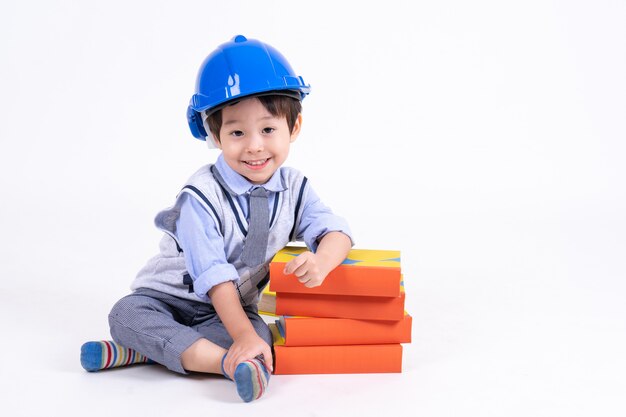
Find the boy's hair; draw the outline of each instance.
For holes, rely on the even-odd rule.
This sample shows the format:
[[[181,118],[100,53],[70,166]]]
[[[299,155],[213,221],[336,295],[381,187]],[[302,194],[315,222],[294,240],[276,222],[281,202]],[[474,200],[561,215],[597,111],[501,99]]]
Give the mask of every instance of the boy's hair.
[[[293,132],[293,129],[298,116],[302,110],[301,102],[299,100],[283,95],[263,95],[256,97],[270,114],[275,117],[285,117],[287,121],[290,133]],[[210,131],[219,142],[220,139],[219,134],[222,123],[222,111],[220,109],[208,116],[207,122]],[[234,101],[231,105],[236,103]]]

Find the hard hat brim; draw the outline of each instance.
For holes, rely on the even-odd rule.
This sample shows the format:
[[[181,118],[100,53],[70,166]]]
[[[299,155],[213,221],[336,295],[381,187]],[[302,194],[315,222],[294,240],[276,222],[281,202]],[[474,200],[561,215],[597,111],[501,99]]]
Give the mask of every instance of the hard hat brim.
[[[274,95],[285,96],[301,101],[304,95],[299,91],[293,90],[273,90],[269,91],[240,96],[224,102],[208,110],[202,111],[207,117],[216,112],[245,99],[263,96],[270,96]]]

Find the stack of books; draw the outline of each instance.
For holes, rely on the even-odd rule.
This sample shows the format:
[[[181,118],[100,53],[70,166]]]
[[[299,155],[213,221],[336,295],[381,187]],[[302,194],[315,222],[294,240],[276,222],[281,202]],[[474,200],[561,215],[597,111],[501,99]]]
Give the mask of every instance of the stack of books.
[[[259,313],[279,316],[270,326],[274,336],[275,374],[381,373],[402,371],[402,343],[410,343],[412,318],[404,309],[405,295],[401,272],[400,251],[364,250],[352,249],[346,260],[329,274],[322,285],[314,288],[308,288],[301,284],[293,274],[286,276],[283,272],[285,264],[307,249],[288,246],[276,254],[270,265],[270,285],[263,293],[259,305]]]

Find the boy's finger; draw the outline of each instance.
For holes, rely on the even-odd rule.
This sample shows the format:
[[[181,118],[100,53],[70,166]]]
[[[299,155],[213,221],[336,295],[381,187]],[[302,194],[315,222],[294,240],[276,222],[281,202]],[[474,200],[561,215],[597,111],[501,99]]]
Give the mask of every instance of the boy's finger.
[[[300,255],[285,264],[284,273],[288,275],[288,274],[292,274],[296,269],[306,262],[306,258],[301,255]]]
[[[308,267],[307,266],[306,261],[297,268],[295,270],[293,273],[299,279],[305,276],[308,271]]]
[[[234,379],[234,375],[237,365],[242,361],[238,358],[233,358],[229,366],[229,371],[232,379],[233,377]]]
[[[273,371],[273,359],[272,354],[270,349],[264,349],[263,356],[263,361],[265,366],[271,374]]]

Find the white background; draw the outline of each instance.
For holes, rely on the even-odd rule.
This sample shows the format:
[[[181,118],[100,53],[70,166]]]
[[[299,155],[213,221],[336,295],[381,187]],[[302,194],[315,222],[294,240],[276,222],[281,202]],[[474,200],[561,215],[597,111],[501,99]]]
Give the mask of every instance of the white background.
[[[3,1],[0,7],[0,185],[1,189],[0,374],[1,407],[16,415],[158,415],[192,413],[218,415],[360,415],[488,416],[625,415],[626,333],[625,275],[626,4],[620,1],[387,1],[383,2],[209,1]],[[139,367],[89,374],[79,366],[79,347],[84,341],[108,338],[107,311],[125,293],[136,272],[156,251],[160,233],[151,225],[155,212],[171,204],[183,181],[197,168],[218,156],[189,134],[185,114],[200,62],[218,45],[239,34],[263,40],[279,49],[313,89],[304,102],[304,126],[287,163],[305,172],[324,201],[350,222],[359,248],[401,249],[409,312],[414,316],[413,343],[405,346],[404,372],[396,375],[274,376],[266,397],[250,406],[239,402],[232,384],[218,377],[178,376],[159,367]]]

